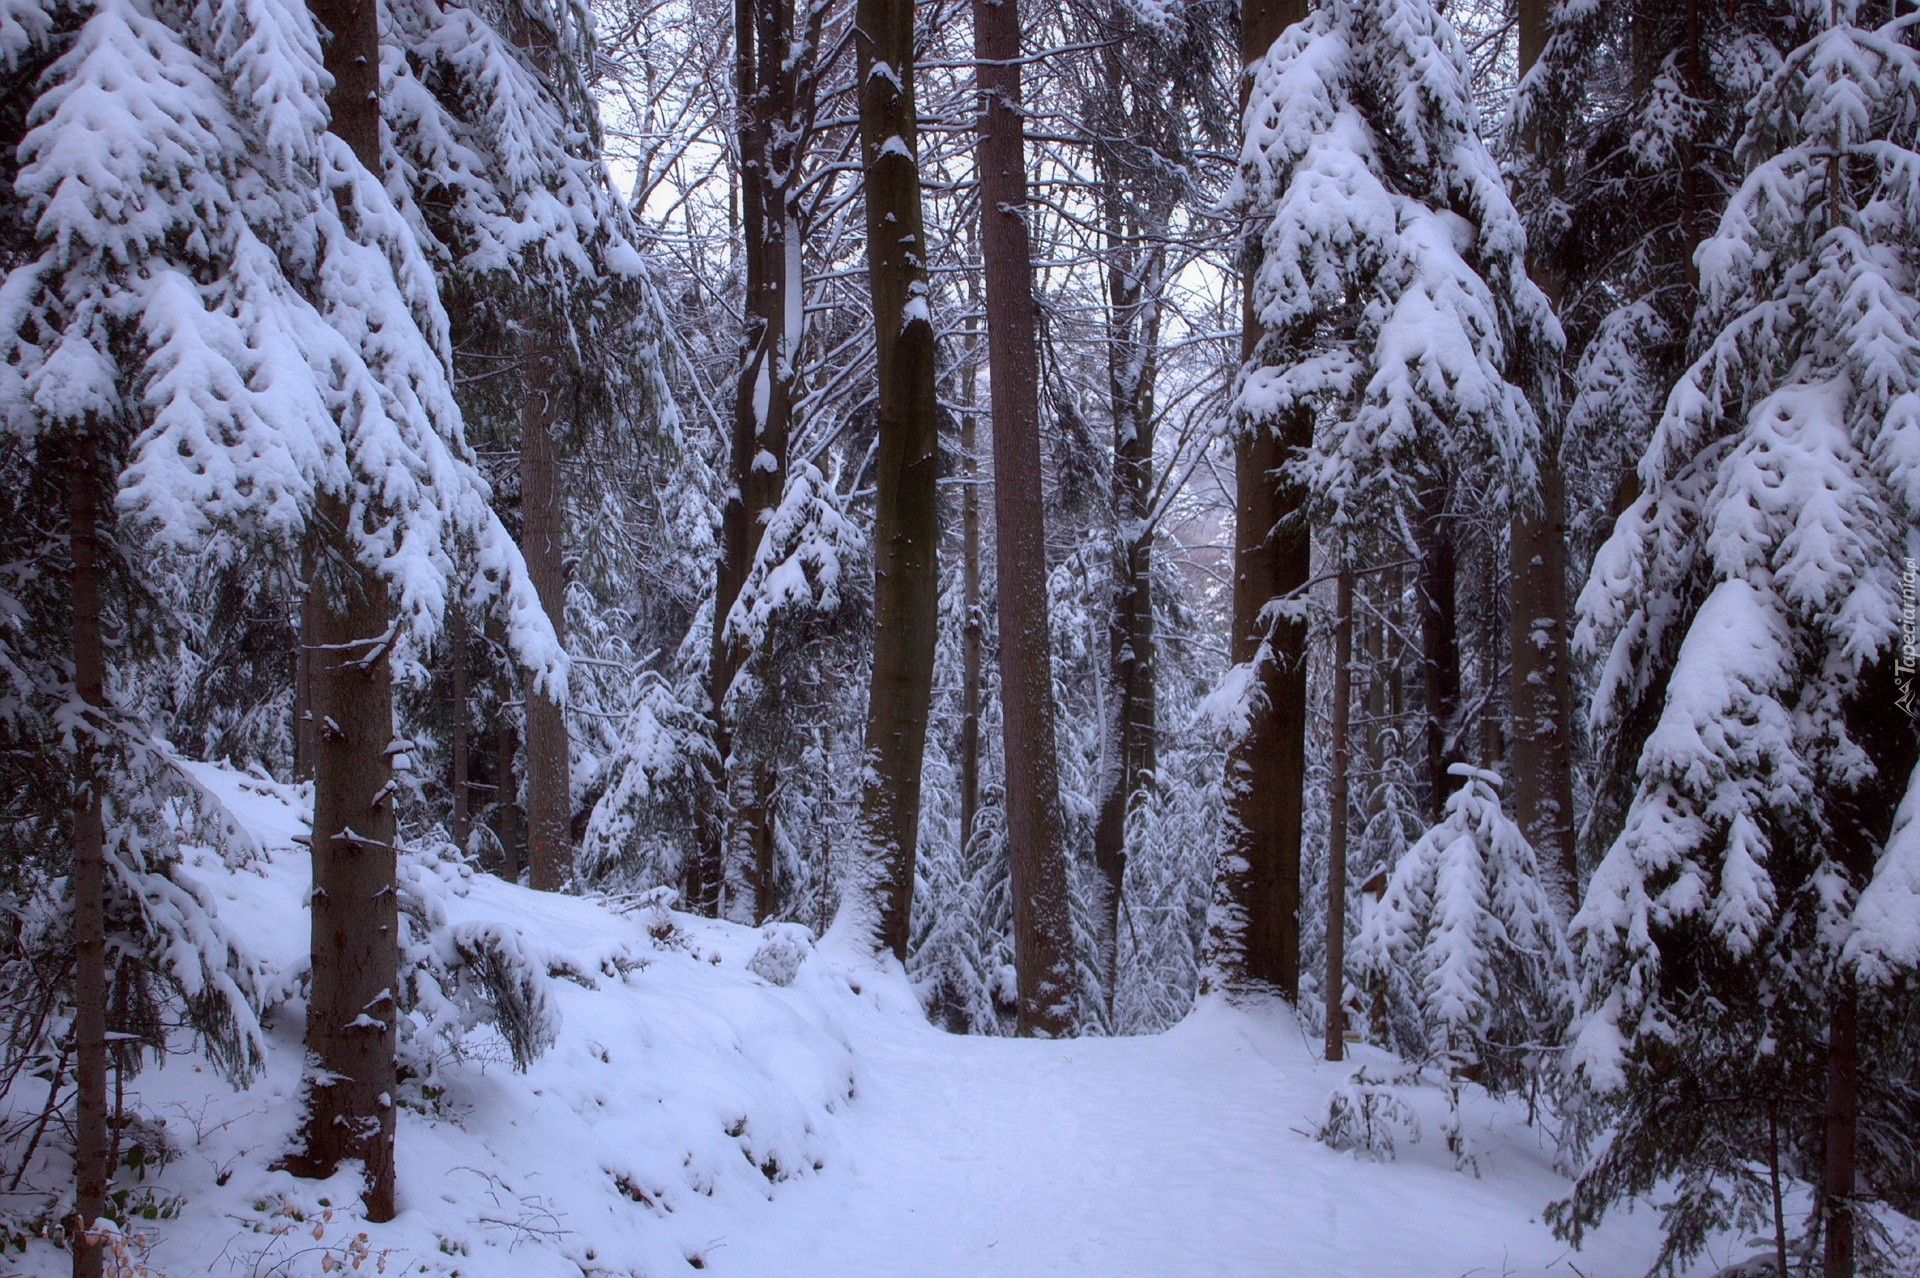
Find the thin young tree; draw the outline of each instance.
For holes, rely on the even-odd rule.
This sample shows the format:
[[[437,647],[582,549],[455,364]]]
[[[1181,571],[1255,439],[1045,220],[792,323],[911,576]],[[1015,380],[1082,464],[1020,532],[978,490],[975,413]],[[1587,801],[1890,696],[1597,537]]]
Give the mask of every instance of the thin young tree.
[[[981,592],[980,472],[978,462],[977,364],[978,318],[969,314],[962,375],[962,411],[960,437],[962,489],[962,648],[961,740],[959,845],[963,857],[974,831],[980,799],[980,733],[984,626]]]
[[[1091,46],[1084,57],[1073,124],[1086,133],[1092,172],[1085,197],[1098,211],[1100,345],[1104,356],[1104,400],[1112,426],[1105,669],[1099,674],[1102,717],[1092,854],[1101,892],[1094,913],[1094,970],[1112,1016],[1131,815],[1148,799],[1158,764],[1158,659],[1152,582],[1167,480],[1156,457],[1161,413],[1162,334],[1175,312],[1171,300],[1184,254],[1201,250],[1176,224],[1176,213],[1194,193],[1203,147],[1229,132],[1230,112],[1214,99],[1220,42],[1205,7],[1185,4],[1165,10],[1138,10],[1106,0],[1086,0],[1063,8],[1063,38],[1072,46]]]
[[[1818,1188],[1808,1232],[1821,1235],[1827,1278],[1850,1278],[1871,1232],[1859,1226],[1861,1183],[1913,1182],[1913,1145],[1914,1103],[1905,1091],[1870,1086],[1906,1054],[1895,974],[1912,971],[1916,891],[1903,841],[1920,741],[1900,702],[1899,656],[1920,518],[1920,308],[1907,284],[1920,266],[1920,113],[1912,13],[1869,28],[1861,5],[1816,9],[1804,38],[1752,97],[1738,155],[1749,170],[1700,252],[1703,348],[1672,389],[1639,471],[1646,489],[1619,518],[1580,599],[1580,643],[1606,656],[1594,720],[1632,765],[1626,820],[1596,871],[1572,930],[1588,979],[1571,1065],[1618,1108],[1619,1122],[1554,1215],[1574,1235],[1624,1197],[1671,1178],[1684,1189],[1664,1205],[1663,1265],[1686,1260],[1769,1197],[1755,1158],[1782,1121]]]

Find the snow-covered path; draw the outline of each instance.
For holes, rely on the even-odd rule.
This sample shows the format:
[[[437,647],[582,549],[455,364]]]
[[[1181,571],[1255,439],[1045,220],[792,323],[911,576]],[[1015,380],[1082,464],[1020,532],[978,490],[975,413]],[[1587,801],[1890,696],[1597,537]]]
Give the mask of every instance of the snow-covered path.
[[[1426,1137],[1389,1164],[1361,1163],[1312,1141],[1305,1133],[1343,1069],[1316,1062],[1290,1016],[1210,1007],[1160,1037],[1049,1043],[955,1037],[895,1021],[854,1048],[863,1065],[859,1097],[844,1118],[842,1167],[785,1187],[748,1232],[717,1239],[702,1259],[720,1275],[983,1277],[991,1275],[1305,1276],[1639,1275],[1657,1248],[1649,1212],[1619,1221],[1574,1254],[1536,1222],[1540,1206],[1564,1190],[1538,1137],[1491,1104],[1470,1112],[1482,1175],[1456,1172],[1438,1132],[1439,1102],[1422,1115]]]
[[[558,1041],[520,1074],[480,1034],[459,1053],[431,1043],[435,1090],[406,1096],[398,1121],[399,1216],[376,1226],[358,1218],[358,1168],[306,1182],[275,1166],[298,1125],[304,1008],[291,996],[268,1024],[265,1075],[234,1091],[190,1051],[136,1077],[128,1105],[170,1122],[171,1158],[139,1191],[164,1208],[133,1227],[154,1274],[318,1277],[347,1260],[355,1236],[393,1272],[432,1278],[648,1278],[701,1271],[729,1278],[1522,1278],[1639,1278],[1659,1250],[1656,1212],[1616,1216],[1576,1254],[1552,1238],[1538,1216],[1567,1186],[1521,1106],[1471,1098],[1464,1123],[1480,1172],[1458,1171],[1441,1133],[1446,1101],[1437,1086],[1403,1087],[1423,1132],[1383,1164],[1332,1151],[1310,1135],[1329,1095],[1354,1066],[1322,1063],[1284,1004],[1235,1008],[1210,999],[1159,1037],[1051,1042],[951,1036],[928,1025],[903,971],[829,934],[782,976],[759,960],[779,936],[647,906],[530,892],[456,863],[409,861],[408,885],[453,925],[509,928],[549,965],[548,993],[560,1010]],[[269,975],[297,971],[307,944],[303,795],[211,765],[195,765],[201,783],[258,846],[241,864],[197,848],[190,869]],[[66,1253],[42,1241],[0,1268],[47,1278],[70,1271]],[[1702,1275],[1744,1255],[1719,1251],[1695,1268]],[[1383,1074],[1392,1064],[1367,1048],[1362,1057]]]

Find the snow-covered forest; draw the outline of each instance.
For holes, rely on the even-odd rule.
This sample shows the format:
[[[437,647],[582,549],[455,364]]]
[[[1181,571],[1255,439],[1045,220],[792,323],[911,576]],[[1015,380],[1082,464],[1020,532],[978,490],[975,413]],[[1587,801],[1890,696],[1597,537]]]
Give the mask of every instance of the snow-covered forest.
[[[1920,1276],[1920,4],[1883,0],[0,0],[0,1270],[41,1276],[306,1275],[1261,1278]]]

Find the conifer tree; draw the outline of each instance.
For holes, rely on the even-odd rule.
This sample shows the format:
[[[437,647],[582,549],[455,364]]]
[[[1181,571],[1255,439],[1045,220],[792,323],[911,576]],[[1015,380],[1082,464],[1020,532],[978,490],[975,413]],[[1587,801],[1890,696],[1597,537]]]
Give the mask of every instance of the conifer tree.
[[[1591,820],[1578,827],[1560,787],[1561,680],[1565,675],[1555,594],[1563,587],[1551,561],[1561,553],[1579,576],[1616,516],[1639,491],[1636,464],[1670,390],[1692,355],[1689,343],[1700,292],[1694,249],[1712,231],[1741,174],[1732,160],[1747,104],[1792,42],[1797,7],[1760,0],[1535,4],[1520,7],[1521,72],[1508,122],[1517,201],[1528,221],[1530,267],[1551,298],[1567,332],[1567,354],[1551,411],[1543,423],[1538,496],[1516,508],[1509,549],[1516,605],[1511,617],[1514,736],[1546,744],[1518,761],[1514,796],[1523,824],[1565,876],[1573,864],[1570,840],[1595,860],[1618,829],[1628,796],[1614,783],[1629,774],[1631,761],[1602,761]],[[1555,462],[1566,511],[1565,533],[1555,536]]]
[[[634,245],[638,234],[601,161],[599,115],[583,71],[596,56],[591,15],[581,5],[515,0],[495,11],[462,5],[398,4],[392,8],[391,34],[408,56],[386,61],[381,78],[383,114],[405,182],[400,204],[441,282],[458,359],[465,366],[457,399],[475,434],[517,443],[520,540],[542,606],[557,635],[565,637],[566,452],[627,437],[668,412],[658,360],[658,323],[650,269]],[[572,787],[567,725],[560,704],[535,682],[524,696],[528,855],[531,884],[550,891],[572,878]],[[510,777],[510,759],[496,765]]]
[[[1464,50],[1453,28],[1424,0],[1356,0],[1329,4],[1288,29],[1254,68],[1236,198],[1258,227],[1262,246],[1249,312],[1259,332],[1235,388],[1235,421],[1256,433],[1299,418],[1310,434],[1284,466],[1339,546],[1381,530],[1410,529],[1423,565],[1423,604],[1428,613],[1451,606],[1451,538],[1445,531],[1447,491],[1463,476],[1495,495],[1527,490],[1542,368],[1558,349],[1559,331],[1544,298],[1525,273],[1525,233],[1479,131]],[[1444,763],[1449,746],[1431,727],[1443,694],[1434,672],[1447,673],[1452,628],[1427,620],[1428,770]],[[1250,719],[1260,696],[1256,663],[1239,667]],[[1267,605],[1270,617],[1299,615],[1305,600],[1286,598]],[[1229,848],[1222,870],[1240,864]]]
[[[1452,1069],[1468,1069],[1487,1089],[1498,1092],[1519,1086],[1539,1069],[1541,1051],[1557,1039],[1572,1011],[1575,990],[1572,960],[1546,884],[1551,881],[1518,825],[1501,810],[1498,776],[1466,765],[1453,765],[1459,788],[1448,800],[1445,819],[1422,835],[1390,869],[1380,901],[1371,909],[1355,943],[1355,961],[1362,978],[1380,992],[1387,1019],[1379,1028],[1397,1051],[1410,1059],[1438,1059]]]
[[[1737,155],[1749,171],[1699,252],[1704,346],[1673,389],[1638,470],[1644,491],[1620,517],[1580,600],[1582,645],[1603,657],[1594,724],[1615,738],[1613,758],[1634,759],[1624,825],[1597,870],[1573,927],[1588,983],[1572,1067],[1618,1107],[1618,1129],[1557,1210],[1560,1226],[1576,1236],[1620,1199],[1677,1174],[1681,1191],[1665,1207],[1664,1267],[1696,1255],[1713,1230],[1764,1215],[1771,1187],[1756,1183],[1752,1153],[1781,1131],[1791,1167],[1820,1187],[1808,1232],[1823,1237],[1826,1275],[1855,1273],[1859,1189],[1913,1176],[1911,1146],[1876,1135],[1914,1125],[1908,1092],[1879,1082],[1902,1052],[1903,1018],[1877,1013],[1911,975],[1915,897],[1897,806],[1910,807],[1917,737],[1896,699],[1903,583],[1920,523],[1920,309],[1907,285],[1920,265],[1920,113],[1913,13],[1867,28],[1867,7],[1841,3],[1808,15],[1808,36],[1754,96]]]

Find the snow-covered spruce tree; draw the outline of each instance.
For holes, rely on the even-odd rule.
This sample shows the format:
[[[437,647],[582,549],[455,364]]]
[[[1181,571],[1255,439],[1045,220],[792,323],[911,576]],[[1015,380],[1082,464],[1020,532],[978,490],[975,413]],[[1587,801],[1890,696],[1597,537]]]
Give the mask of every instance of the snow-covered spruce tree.
[[[1525,488],[1541,365],[1558,349],[1560,334],[1542,294],[1525,275],[1525,233],[1479,131],[1464,52],[1456,34],[1425,0],[1333,0],[1285,31],[1253,69],[1236,201],[1258,228],[1260,252],[1252,302],[1261,333],[1236,387],[1233,411],[1241,431],[1276,432],[1304,412],[1311,424],[1311,445],[1286,461],[1307,489],[1338,556],[1353,560],[1364,527],[1398,532],[1403,545],[1437,518],[1424,497],[1469,478],[1495,496]],[[1236,893],[1225,889],[1215,897],[1215,946],[1233,945]],[[1228,685],[1261,695],[1253,669],[1274,657],[1264,645],[1253,666],[1241,665]],[[1228,890],[1245,859],[1228,853],[1218,882]],[[1441,713],[1429,667],[1427,718]],[[1270,611],[1304,607],[1293,599],[1269,604]]]
[[[369,144],[366,162],[329,125],[328,80],[317,29],[305,9],[283,5],[218,5],[156,19],[137,5],[113,3],[72,9],[73,39],[41,76],[13,189],[23,197],[33,238],[7,279],[3,398],[9,423],[46,460],[93,451],[97,484],[118,482],[120,520],[162,554],[123,557],[129,578],[223,535],[283,556],[311,531],[323,546],[322,587],[309,592],[309,638],[316,611],[328,613],[358,655],[342,679],[384,685],[387,655],[399,630],[431,634],[453,585],[477,608],[503,602],[508,641],[553,685],[565,668],[524,570],[463,450],[435,281],[409,230],[368,168],[379,166],[377,118],[354,136]],[[351,861],[375,921],[391,886],[391,723],[341,711],[324,736],[364,764],[331,773],[360,785],[321,791],[316,872]],[[322,1063],[366,1093],[328,1108],[347,1088],[315,1089],[319,1130],[337,1133],[332,1114],[379,1116],[381,1065],[391,1079],[391,1031],[356,1030],[365,1009],[395,985],[390,944],[386,961],[343,962],[317,955],[310,1025]],[[337,854],[329,826],[383,847]],[[330,1054],[329,1032],[357,1040],[351,1064]],[[327,893],[329,911],[360,908],[358,893]],[[399,622],[386,622],[389,595],[399,604]]]
[[[12,1104],[30,1103],[15,1088],[44,1070],[52,1114],[72,1065],[75,1272],[99,1273],[102,1251],[88,1232],[106,1211],[112,1159],[106,1104],[109,1032],[128,1036],[110,1054],[123,1078],[148,1050],[162,1050],[163,998],[184,997],[191,1023],[209,1037],[212,1055],[239,1080],[258,1060],[257,980],[238,948],[210,917],[210,903],[178,874],[164,804],[180,776],[143,721],[123,705],[129,665],[150,653],[167,625],[133,525],[117,517],[113,496],[142,428],[169,416],[200,417],[192,398],[216,399],[235,385],[219,365],[227,350],[206,351],[195,278],[233,279],[234,293],[245,291],[244,268],[229,272],[242,198],[272,194],[246,170],[243,142],[215,72],[190,43],[205,32],[159,22],[135,6],[11,3],[0,20],[1,119],[0,286],[0,472],[5,474],[6,623],[0,632],[7,686],[2,724],[10,839],[5,872],[10,940],[4,983],[8,1015],[4,1090]],[[271,462],[249,495],[264,522],[287,513]],[[65,841],[72,849],[70,866],[47,851]],[[229,311],[204,327],[230,326]]]
[[[804,459],[788,466],[785,490],[777,506],[763,515],[750,566],[724,623],[731,649],[744,658],[733,672],[726,707],[738,771],[751,771],[751,777],[735,776],[736,793],[751,804],[736,803],[718,902],[725,916],[757,925],[781,915],[783,905],[796,903],[788,889],[797,883],[796,867],[779,854],[784,827],[779,799],[807,747],[811,725],[834,722],[846,687],[831,676],[854,665],[867,630],[871,586],[859,571],[867,554],[866,536],[850,516],[841,482]]]
[[[627,592],[637,634],[666,652],[666,673],[631,673],[632,658],[649,654],[645,647],[622,659],[620,697],[598,698],[597,710],[617,717],[592,717],[606,735],[591,747],[599,761],[581,778],[592,797],[576,866],[580,882],[593,886],[643,890],[670,883],[685,886],[694,854],[695,791],[718,765],[704,693],[711,641],[717,507],[712,498],[719,486],[699,435],[676,420],[666,431],[670,462],[653,479],[624,485],[604,499],[616,509],[627,506],[631,493],[644,493],[635,522],[645,531],[640,540],[619,533],[631,525],[623,520],[593,525],[607,535],[584,537],[581,573],[602,580],[608,597]],[[575,628],[589,640],[597,627]]]
[[[1673,1179],[1660,1266],[1677,1268],[1719,1228],[1772,1219],[1763,1168],[1771,1157],[1818,1188],[1808,1236],[1824,1233],[1826,1274],[1853,1274],[1863,1199],[1913,1181],[1920,1096],[1896,1064],[1912,1058],[1912,1019],[1896,1013],[1911,996],[1919,904],[1907,845],[1889,835],[1897,804],[1911,805],[1917,734],[1896,698],[1904,568],[1920,550],[1920,203],[1920,63],[1912,11],[1875,30],[1855,24],[1865,10],[1844,2],[1803,12],[1810,34],[1754,99],[1739,154],[1749,173],[1699,254],[1705,346],[1673,390],[1638,472],[1645,491],[1620,517],[1580,600],[1582,646],[1605,654],[1593,721],[1633,766],[1625,825],[1596,872],[1572,933],[1586,970],[1586,1014],[1570,1059],[1586,1084],[1618,1105],[1617,1128],[1556,1212],[1557,1226],[1576,1237],[1616,1202]]]
[[[1617,514],[1638,492],[1634,468],[1670,389],[1687,364],[1698,293],[1693,251],[1712,230],[1740,176],[1732,157],[1749,100],[1798,37],[1797,7],[1768,0],[1606,0],[1529,0],[1520,6],[1521,78],[1507,120],[1516,201],[1528,222],[1530,263],[1566,327],[1568,354],[1559,402],[1543,425],[1540,503],[1517,512],[1510,546],[1513,650],[1532,659],[1512,665],[1515,740],[1546,741],[1547,755],[1513,777],[1515,808],[1550,860],[1596,862],[1616,833],[1629,795],[1611,782],[1632,770],[1606,764],[1579,771],[1576,813],[1564,813],[1561,733],[1573,736],[1558,684],[1570,674],[1565,647],[1552,636],[1571,616],[1555,616],[1561,583],[1550,565],[1558,557],[1579,581]],[[1554,517],[1556,479],[1565,519]],[[1534,623],[1544,613],[1551,624],[1542,635]]]
[[[1574,967],[1537,858],[1519,828],[1501,809],[1497,775],[1457,763],[1450,771],[1461,783],[1449,800],[1444,821],[1428,829],[1391,868],[1381,900],[1368,912],[1354,946],[1354,964],[1364,984],[1378,992],[1387,1042],[1407,1060],[1433,1059],[1500,1094],[1523,1084],[1538,1066],[1539,1051],[1557,1041],[1573,1011]]]

